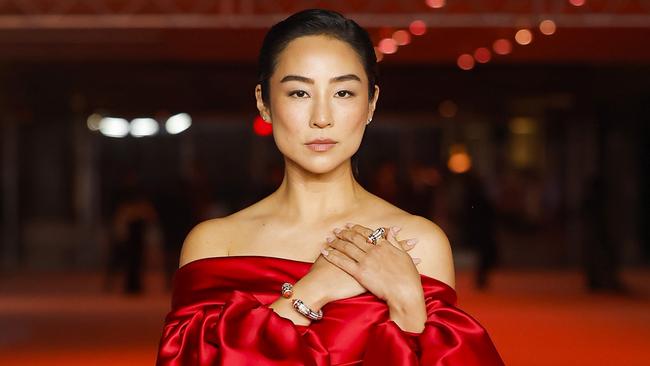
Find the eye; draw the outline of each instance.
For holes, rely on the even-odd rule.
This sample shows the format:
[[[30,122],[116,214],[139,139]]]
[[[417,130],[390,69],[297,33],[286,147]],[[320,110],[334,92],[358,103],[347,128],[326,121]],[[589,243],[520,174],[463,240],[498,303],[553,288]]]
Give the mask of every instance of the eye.
[[[347,90],[341,90],[336,93],[336,95],[340,97],[345,98],[345,93],[349,94],[350,96],[350,97],[355,95],[355,94]]]
[[[291,96],[295,95],[299,98],[301,98],[307,95],[305,91],[301,90],[295,90],[291,92],[290,91],[289,96]]]

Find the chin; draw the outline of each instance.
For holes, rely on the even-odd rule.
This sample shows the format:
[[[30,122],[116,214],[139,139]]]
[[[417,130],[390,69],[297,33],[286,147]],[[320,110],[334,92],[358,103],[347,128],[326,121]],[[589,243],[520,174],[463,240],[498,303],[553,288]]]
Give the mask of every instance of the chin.
[[[325,174],[330,172],[334,170],[343,164],[346,160],[345,158],[323,157],[310,158],[300,157],[302,158],[294,161],[296,164],[306,171],[313,174]]]

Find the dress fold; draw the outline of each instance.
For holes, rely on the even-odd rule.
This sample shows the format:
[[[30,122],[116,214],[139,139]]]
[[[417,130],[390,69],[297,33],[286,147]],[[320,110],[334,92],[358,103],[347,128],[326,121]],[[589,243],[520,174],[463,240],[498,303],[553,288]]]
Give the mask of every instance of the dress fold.
[[[421,275],[428,317],[423,333],[415,333],[402,330],[389,316],[387,304],[368,292],[357,296],[328,303],[323,308],[324,318],[307,326],[296,325],[276,313],[268,306],[278,298],[282,282],[296,282],[307,273],[312,263],[280,258],[257,256],[231,256],[206,258],[189,263],[177,270],[173,284],[172,307],[165,319],[156,362],[159,366],[203,365],[307,365],[318,366],[341,365],[464,365],[504,365],[487,332],[475,319],[456,307],[456,294],[453,288],[438,280]]]

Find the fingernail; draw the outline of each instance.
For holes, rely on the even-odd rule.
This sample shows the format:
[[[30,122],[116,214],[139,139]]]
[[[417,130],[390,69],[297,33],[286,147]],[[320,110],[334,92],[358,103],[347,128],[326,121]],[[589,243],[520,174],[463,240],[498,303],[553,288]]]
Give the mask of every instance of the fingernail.
[[[414,246],[417,242],[418,243],[419,240],[415,238],[411,238],[413,239],[409,239],[405,242],[410,246]]]
[[[419,258],[413,258],[413,262],[416,264],[419,264],[421,261],[421,259]]]
[[[344,225],[348,228],[350,228],[355,225],[353,223],[349,223],[349,222]]]
[[[395,234],[397,234],[401,229],[401,227],[394,226],[392,227],[391,228],[392,232]]]
[[[339,228],[335,228],[333,231],[337,234],[341,232],[341,229]]]
[[[327,242],[330,243],[334,241],[334,238],[333,237],[329,237],[329,235],[326,239]]]
[[[322,249],[321,252],[324,256],[326,256],[330,253],[325,249]]]

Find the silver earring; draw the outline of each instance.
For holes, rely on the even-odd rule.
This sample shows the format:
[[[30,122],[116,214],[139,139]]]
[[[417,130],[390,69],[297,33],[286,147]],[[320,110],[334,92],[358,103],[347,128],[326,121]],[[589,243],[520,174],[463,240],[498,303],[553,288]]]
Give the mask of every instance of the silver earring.
[[[372,120],[372,118],[371,118],[367,121],[366,125],[368,125]]]

